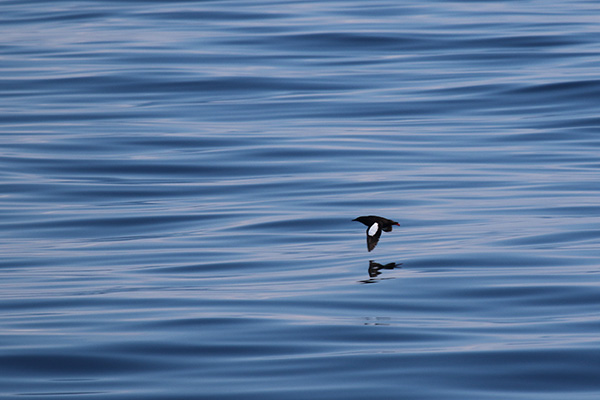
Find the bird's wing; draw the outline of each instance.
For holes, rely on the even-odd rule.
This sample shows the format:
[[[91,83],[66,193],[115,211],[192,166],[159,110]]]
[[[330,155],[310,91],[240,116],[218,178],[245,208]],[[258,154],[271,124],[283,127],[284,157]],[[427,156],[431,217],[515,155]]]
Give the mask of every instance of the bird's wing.
[[[381,235],[382,230],[377,222],[374,222],[367,230],[367,244],[368,250],[369,252],[373,250],[376,246],[378,242]]]

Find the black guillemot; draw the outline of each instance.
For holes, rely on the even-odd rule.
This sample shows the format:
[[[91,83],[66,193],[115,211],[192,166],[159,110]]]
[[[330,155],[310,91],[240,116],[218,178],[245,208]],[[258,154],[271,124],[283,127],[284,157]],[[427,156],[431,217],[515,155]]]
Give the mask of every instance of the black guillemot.
[[[361,216],[354,219],[353,221],[357,221],[362,223],[368,227],[366,232],[367,234],[367,247],[369,252],[373,250],[376,246],[379,240],[382,231],[388,232],[392,232],[392,225],[401,226],[398,222],[378,216]]]

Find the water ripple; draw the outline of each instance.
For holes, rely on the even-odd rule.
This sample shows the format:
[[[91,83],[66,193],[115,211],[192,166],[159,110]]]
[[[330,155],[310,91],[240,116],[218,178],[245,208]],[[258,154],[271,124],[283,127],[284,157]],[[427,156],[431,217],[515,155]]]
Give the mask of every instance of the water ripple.
[[[84,6],[64,1],[4,2],[1,7],[0,182],[0,296],[1,302],[0,397],[100,397],[110,399],[352,399],[405,397],[413,399],[597,399],[600,229],[597,97],[600,91],[597,23],[600,7],[591,1],[390,2],[386,0],[307,3],[287,1],[229,2],[152,1],[86,2]],[[351,219],[372,213],[400,221],[401,227],[384,235],[374,252],[365,251],[365,228]]]

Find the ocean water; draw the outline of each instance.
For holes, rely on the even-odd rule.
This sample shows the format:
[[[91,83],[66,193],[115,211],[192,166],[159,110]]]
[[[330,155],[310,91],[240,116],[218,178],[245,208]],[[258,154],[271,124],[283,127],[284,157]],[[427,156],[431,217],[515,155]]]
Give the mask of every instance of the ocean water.
[[[471,399],[584,400],[600,398],[600,5],[595,1],[307,1],[8,1],[0,7],[0,398],[15,399]],[[372,214],[394,219],[402,225],[383,235],[376,249],[367,253],[364,226],[351,219]]]

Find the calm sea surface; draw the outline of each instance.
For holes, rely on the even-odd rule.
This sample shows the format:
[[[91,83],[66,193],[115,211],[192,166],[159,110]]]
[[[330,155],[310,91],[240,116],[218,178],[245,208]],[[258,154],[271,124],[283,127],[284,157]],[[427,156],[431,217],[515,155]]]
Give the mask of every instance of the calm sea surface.
[[[0,399],[238,399],[597,400],[600,396],[600,3],[596,1],[275,1],[19,1],[0,2]],[[375,251],[367,253],[364,226],[352,219],[369,213],[397,220],[403,226],[383,235]]]

